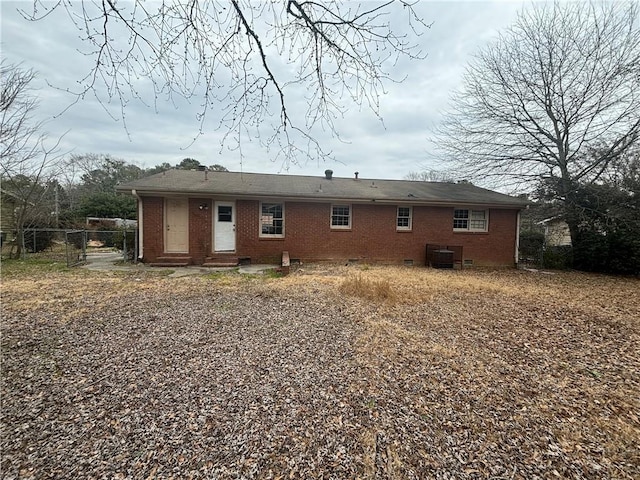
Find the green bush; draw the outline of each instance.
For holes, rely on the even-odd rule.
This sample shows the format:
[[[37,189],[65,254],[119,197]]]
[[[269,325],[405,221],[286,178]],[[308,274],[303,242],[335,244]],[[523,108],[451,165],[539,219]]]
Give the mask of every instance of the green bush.
[[[619,230],[609,235],[609,256],[608,269],[609,273],[616,273],[636,275],[640,275],[640,232],[633,232],[629,230]]]
[[[24,230],[24,245],[26,250],[31,253],[36,253],[41,252],[51,247],[53,242],[54,232],[43,230]]]
[[[610,230],[603,233],[585,230],[579,232],[574,251],[574,268],[585,271],[619,274],[631,274],[638,275],[640,271],[640,234],[630,229],[619,228]]]
[[[545,247],[543,254],[543,261],[542,263],[545,268],[556,269],[566,269],[571,267],[573,263],[573,250],[571,246],[555,246],[551,247]]]

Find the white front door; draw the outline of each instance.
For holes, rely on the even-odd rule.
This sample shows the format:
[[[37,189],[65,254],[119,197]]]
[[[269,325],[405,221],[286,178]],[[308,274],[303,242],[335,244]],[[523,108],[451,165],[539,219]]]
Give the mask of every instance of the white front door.
[[[169,253],[188,253],[189,232],[188,223],[189,225],[188,210],[188,198],[165,198],[165,251]]]
[[[214,211],[214,250],[217,252],[234,252],[236,247],[235,240],[235,202],[220,202],[216,201]]]

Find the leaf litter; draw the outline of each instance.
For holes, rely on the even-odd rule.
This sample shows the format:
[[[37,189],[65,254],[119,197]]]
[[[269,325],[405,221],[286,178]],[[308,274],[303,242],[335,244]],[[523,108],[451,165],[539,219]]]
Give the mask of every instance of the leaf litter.
[[[306,266],[281,279],[183,277],[176,279],[144,273],[75,275],[69,272],[3,281],[1,464],[2,478],[367,478],[371,479],[476,478],[640,478],[640,389],[638,280],[572,273],[548,275],[517,271],[435,271],[428,268]]]

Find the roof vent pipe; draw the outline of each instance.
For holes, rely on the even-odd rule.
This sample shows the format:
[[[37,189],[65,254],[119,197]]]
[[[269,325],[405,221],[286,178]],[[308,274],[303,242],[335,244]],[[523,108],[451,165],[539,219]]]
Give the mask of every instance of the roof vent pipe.
[[[355,173],[354,171],[355,179],[356,181],[358,178],[359,173],[357,170]]]
[[[331,180],[332,179],[333,171],[329,169],[328,169],[324,171],[325,175],[325,178],[329,180]]]

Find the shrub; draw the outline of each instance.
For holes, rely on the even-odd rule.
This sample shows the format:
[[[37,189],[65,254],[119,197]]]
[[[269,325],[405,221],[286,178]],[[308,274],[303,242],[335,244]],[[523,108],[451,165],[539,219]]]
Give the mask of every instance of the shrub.
[[[616,228],[603,233],[585,230],[579,232],[574,253],[574,268],[586,271],[621,274],[633,274],[637,275],[640,271],[640,238],[637,232],[630,229]]]
[[[609,235],[609,258],[608,267],[610,273],[632,274],[637,276],[640,275],[640,232],[619,230]]]
[[[33,253],[41,252],[51,247],[53,242],[54,232],[45,230],[35,230],[32,229],[24,231],[24,245],[27,251]]]
[[[554,246],[544,248],[542,263],[545,268],[556,269],[566,269],[571,267],[573,263],[573,250],[571,246]]]

